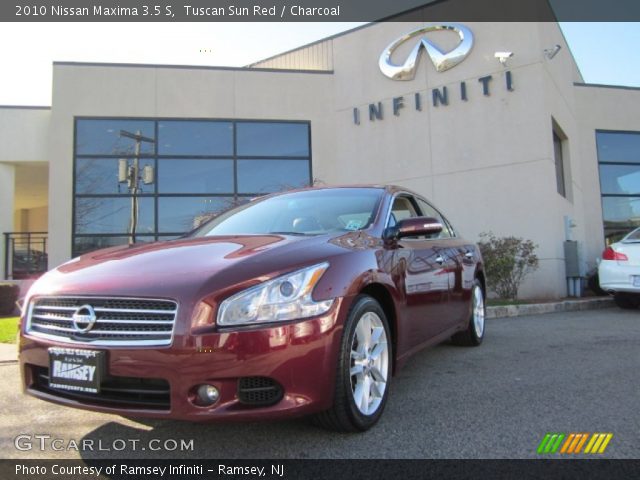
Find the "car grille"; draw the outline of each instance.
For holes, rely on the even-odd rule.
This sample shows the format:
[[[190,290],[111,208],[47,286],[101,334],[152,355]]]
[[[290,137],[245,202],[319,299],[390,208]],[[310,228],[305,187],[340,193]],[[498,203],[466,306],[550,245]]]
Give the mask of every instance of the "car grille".
[[[77,297],[39,297],[32,302],[29,309],[26,330],[28,334],[53,340],[71,343],[79,343],[95,345],[131,346],[150,345],[160,346],[170,345],[178,307],[177,303],[170,300],[160,300],[125,298]],[[72,317],[79,308],[87,305],[91,306],[95,313],[96,321],[92,328],[87,331],[80,331],[75,325]]]
[[[237,393],[239,401],[245,405],[260,406],[268,406],[279,402],[282,398],[284,393],[282,387],[273,379],[266,377],[243,377],[238,380],[238,388]]]
[[[168,382],[163,379],[156,379],[125,377],[108,377],[102,381],[100,390],[98,394],[54,389],[49,387],[49,368],[32,366],[33,383],[31,388],[38,391],[64,398],[72,399],[87,404],[127,408],[139,408],[159,410],[170,410],[170,388]]]

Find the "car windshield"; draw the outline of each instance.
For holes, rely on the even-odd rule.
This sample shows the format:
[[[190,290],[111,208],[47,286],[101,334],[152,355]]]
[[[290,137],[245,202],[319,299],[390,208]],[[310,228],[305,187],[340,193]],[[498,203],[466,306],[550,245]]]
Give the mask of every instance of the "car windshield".
[[[189,235],[193,237],[228,235],[261,234],[315,235],[338,231],[353,231],[368,228],[374,220],[384,190],[376,188],[335,188],[331,189],[308,190],[274,196],[263,200],[259,199],[223,213],[208,222]]]
[[[636,243],[640,242],[640,228],[638,228],[629,233],[622,241],[624,243]]]

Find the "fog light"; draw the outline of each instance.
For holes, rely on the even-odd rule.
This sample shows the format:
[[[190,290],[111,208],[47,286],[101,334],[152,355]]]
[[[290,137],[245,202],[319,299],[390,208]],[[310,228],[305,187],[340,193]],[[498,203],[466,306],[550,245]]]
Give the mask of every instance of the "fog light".
[[[204,405],[211,405],[215,403],[219,398],[220,394],[218,389],[213,385],[203,384],[198,387],[197,393],[199,401]]]

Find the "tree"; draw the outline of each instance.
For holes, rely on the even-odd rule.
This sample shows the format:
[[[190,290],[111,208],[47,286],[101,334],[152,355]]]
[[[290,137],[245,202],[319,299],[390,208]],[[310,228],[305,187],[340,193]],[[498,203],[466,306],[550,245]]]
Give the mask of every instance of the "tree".
[[[483,257],[488,287],[503,299],[517,299],[519,288],[524,278],[538,268],[539,261],[535,251],[538,246],[530,240],[510,236],[506,237],[497,237],[491,232],[480,233],[480,240],[478,244]]]

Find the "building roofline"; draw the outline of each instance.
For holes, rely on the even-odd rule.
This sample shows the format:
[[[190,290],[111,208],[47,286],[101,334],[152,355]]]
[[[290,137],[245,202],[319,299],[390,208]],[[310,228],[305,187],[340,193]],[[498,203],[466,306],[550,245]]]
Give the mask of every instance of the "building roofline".
[[[0,109],[14,109],[35,110],[51,110],[51,106],[47,106],[25,105],[0,105]]]
[[[292,69],[260,68],[235,67],[225,66],[188,65],[160,64],[123,63],[90,62],[54,61],[52,65],[57,66],[88,67],[144,68],[173,69],[200,70],[228,71],[247,72],[287,73],[318,74],[332,75],[335,71],[331,70]]]
[[[571,45],[568,41],[565,34],[561,24],[557,21],[556,17],[556,24],[562,38],[567,47],[567,52],[568,50],[572,62],[576,69],[579,76],[580,81],[582,81],[578,83],[584,83],[584,77],[581,70],[580,66],[577,61],[571,47]]]
[[[378,22],[369,22],[362,25],[340,32],[334,34],[290,49],[256,61],[247,65],[246,68],[257,68],[252,65],[254,65],[272,60],[277,58],[309,47],[347,35],[371,26]]]
[[[640,87],[620,85],[604,84],[588,83],[578,82],[574,82],[573,85],[579,87],[588,87],[603,88],[614,89],[629,90],[640,91]]]

